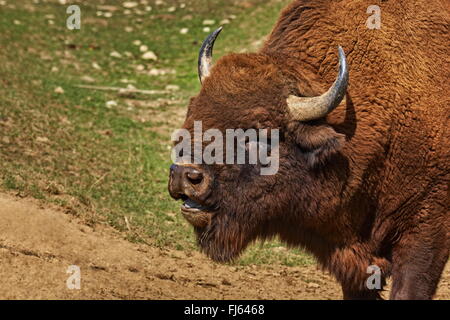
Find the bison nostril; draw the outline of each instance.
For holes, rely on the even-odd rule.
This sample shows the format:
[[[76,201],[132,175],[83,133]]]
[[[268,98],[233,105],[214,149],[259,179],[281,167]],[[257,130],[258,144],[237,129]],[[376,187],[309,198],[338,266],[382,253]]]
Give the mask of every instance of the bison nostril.
[[[186,176],[188,180],[191,184],[196,185],[200,184],[203,180],[203,174],[200,172],[196,170],[191,170],[193,171],[189,171]]]

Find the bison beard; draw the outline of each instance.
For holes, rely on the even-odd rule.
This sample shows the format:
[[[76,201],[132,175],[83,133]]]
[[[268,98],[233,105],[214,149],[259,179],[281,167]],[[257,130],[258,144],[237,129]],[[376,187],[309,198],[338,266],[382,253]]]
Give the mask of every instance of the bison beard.
[[[450,176],[450,112],[447,94],[450,90],[448,50],[450,17],[446,1],[436,1],[432,7],[426,0],[382,2],[382,30],[369,30],[364,26],[371,1],[296,0],[285,9],[262,49],[256,53],[227,55],[212,65],[212,48],[221,28],[210,35],[201,48],[199,71],[202,87],[199,95],[191,100],[183,128],[193,131],[194,121],[202,121],[204,131],[211,128],[224,132],[228,129],[280,129],[280,161],[277,175],[261,177],[248,165],[196,166],[175,165],[171,171],[169,190],[174,199],[190,199],[210,213],[200,212],[203,222],[188,219],[194,226],[201,250],[216,261],[225,262],[234,259],[253,241],[277,236],[289,246],[301,247],[313,254],[322,268],[333,275],[341,283],[345,299],[379,299],[386,277],[392,277],[391,299],[431,299],[435,293],[441,274],[450,255],[450,202],[448,197]],[[372,264],[381,269],[381,288],[372,290],[366,286],[367,270]],[[191,173],[196,179],[185,178]]]
[[[275,235],[275,230],[270,230],[270,225],[274,226],[274,222],[269,217],[268,212],[272,215],[276,212],[274,208],[269,209],[260,206],[255,201],[237,201],[231,197],[227,191],[223,190],[220,193],[222,197],[219,207],[212,215],[211,222],[208,226],[201,228],[194,226],[200,250],[217,262],[229,262],[237,258],[249,244],[259,238],[266,238]],[[249,187],[246,192],[251,193],[252,189]],[[241,194],[243,199],[246,199],[245,195]],[[232,192],[237,189],[231,188]]]
[[[212,259],[217,262],[228,262],[236,258],[247,246],[251,241],[255,239],[255,232],[248,229],[248,226],[239,224],[236,220],[230,218],[231,215],[223,214],[217,216],[209,226],[202,228],[194,227],[197,235],[198,243],[202,251]]]

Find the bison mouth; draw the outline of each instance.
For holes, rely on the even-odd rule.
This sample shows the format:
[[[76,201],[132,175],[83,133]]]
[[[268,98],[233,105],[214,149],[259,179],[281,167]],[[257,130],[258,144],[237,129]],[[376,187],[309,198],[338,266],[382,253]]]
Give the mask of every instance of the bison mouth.
[[[194,226],[194,227],[203,228],[207,227],[210,224],[212,215],[211,208],[203,205],[187,197],[182,197],[183,202],[181,206],[181,212],[186,220]]]

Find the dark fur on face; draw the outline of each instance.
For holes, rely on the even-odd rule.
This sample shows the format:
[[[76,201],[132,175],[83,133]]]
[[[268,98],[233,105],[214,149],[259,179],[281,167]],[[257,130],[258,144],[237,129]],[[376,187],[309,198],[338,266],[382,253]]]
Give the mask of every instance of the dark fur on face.
[[[286,97],[292,93],[299,94],[297,79],[290,79],[283,71],[287,68],[275,58],[261,54],[233,54],[223,58],[217,62],[210,77],[206,79],[199,95],[191,101],[184,128],[193,131],[193,121],[202,120],[203,130],[214,128],[225,133],[225,129],[279,129],[281,133],[280,142],[280,167],[278,173],[272,176],[261,176],[258,165],[212,165],[215,181],[214,190],[207,203],[215,208],[210,225],[205,228],[196,228],[199,244],[203,251],[216,261],[228,261],[237,257],[247,245],[258,238],[270,238],[281,233],[294,232],[285,230],[290,220],[300,219],[299,213],[313,214],[320,205],[312,202],[315,184],[309,172],[317,167],[325,164],[332,156],[338,152],[344,140],[344,135],[335,132],[328,124],[305,124],[290,121],[286,116]],[[301,188],[292,191],[292,186],[301,184]]]

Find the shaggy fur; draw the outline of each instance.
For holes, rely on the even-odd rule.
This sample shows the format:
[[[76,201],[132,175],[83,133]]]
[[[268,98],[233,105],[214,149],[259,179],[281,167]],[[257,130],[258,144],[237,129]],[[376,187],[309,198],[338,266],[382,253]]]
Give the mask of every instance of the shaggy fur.
[[[285,9],[263,48],[257,53],[227,55],[218,61],[203,84],[200,94],[191,100],[184,127],[192,130],[194,120],[202,120],[204,129],[253,128],[280,128],[280,170],[275,176],[260,176],[258,166],[242,165],[213,165],[208,168],[214,177],[211,194],[203,203],[216,209],[207,228],[196,228],[201,249],[216,261],[228,261],[235,258],[254,240],[279,236],[287,245],[301,247],[312,253],[323,268],[333,274],[342,285],[345,299],[378,299],[380,292],[366,289],[367,267],[376,264],[382,269],[383,277],[393,276],[392,299],[429,299],[433,297],[442,271],[449,257],[450,243],[449,184],[450,176],[449,91],[449,38],[450,12],[446,1],[407,0],[395,1],[354,1],[296,0]],[[342,46],[347,55],[350,82],[345,101],[325,119],[306,123],[290,121],[285,100],[289,95],[314,96],[322,94],[333,82],[337,73],[337,45]],[[365,27],[367,6],[375,4],[381,6],[382,28],[374,31]]]

